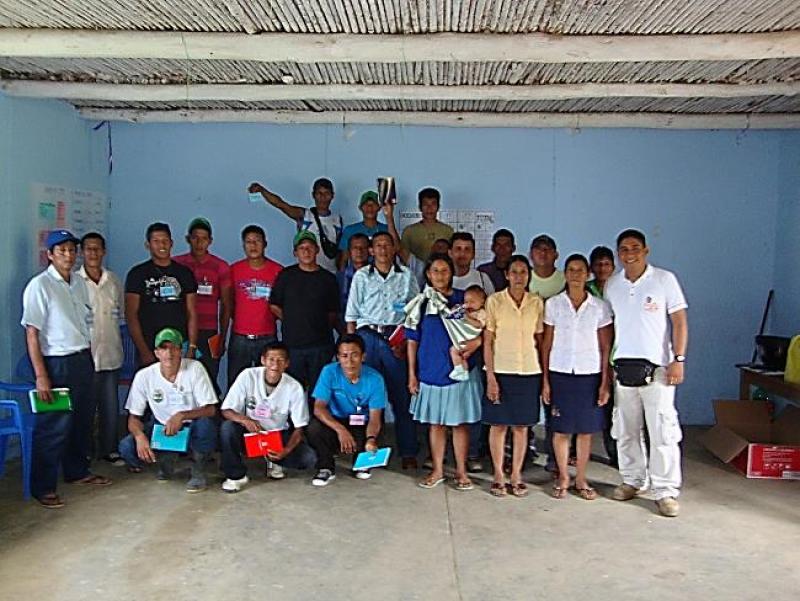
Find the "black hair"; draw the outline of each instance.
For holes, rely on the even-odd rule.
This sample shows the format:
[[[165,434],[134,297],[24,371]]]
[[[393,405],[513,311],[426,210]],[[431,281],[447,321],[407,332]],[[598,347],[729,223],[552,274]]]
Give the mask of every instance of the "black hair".
[[[200,229],[206,231],[211,238],[212,236],[212,231],[210,225],[203,221],[199,220],[196,220],[192,222],[190,229],[187,232],[187,236],[191,236],[194,230]]]
[[[94,239],[99,240],[103,249],[106,250],[106,242],[104,237],[98,232],[93,231],[85,234],[80,240],[79,246],[83,249],[84,245],[87,240]]]
[[[475,293],[480,295],[483,300],[485,301],[488,295],[484,289],[480,286],[476,284],[468,286],[464,292],[466,293],[469,292]]]
[[[502,228],[496,231],[495,231],[492,237],[492,246],[497,242],[498,238],[506,237],[511,239],[512,245],[515,245],[515,237],[513,233],[509,230],[505,228]]]
[[[439,191],[435,188],[431,187],[427,187],[422,189],[418,193],[418,204],[421,209],[423,199],[428,198],[435,199],[439,207],[441,200],[441,195]]]
[[[374,234],[370,240],[370,245],[372,245],[376,239],[380,236],[387,236],[392,242],[394,245],[394,237],[387,231],[379,231]]]
[[[589,259],[590,265],[602,259],[609,259],[614,264],[614,256],[613,251],[609,248],[605,246],[597,246],[591,251]]]
[[[627,229],[618,234],[616,242],[618,248],[622,241],[627,238],[633,238],[641,242],[642,246],[646,246],[646,240],[645,236],[641,231],[634,229]]]
[[[332,182],[329,178],[322,177],[315,180],[312,186],[312,193],[316,192],[319,188],[323,188],[329,190],[333,195],[334,191],[334,187]]]
[[[289,350],[286,344],[280,341],[270,341],[263,346],[261,353],[262,357],[266,355],[269,351],[278,351],[283,353],[285,358],[288,359],[289,357]]]
[[[371,245],[371,241],[368,235],[361,232],[359,232],[350,236],[348,240],[348,249],[349,251],[354,240],[362,240],[362,239],[367,241],[368,245]]]
[[[244,243],[244,241],[246,236],[252,233],[260,235],[262,237],[262,241],[266,242],[266,236],[265,232],[263,228],[259,226],[254,224],[250,224],[243,229],[241,234],[241,238]]]
[[[528,275],[528,279],[525,286],[526,290],[530,282],[532,272],[532,268],[528,257],[522,254],[514,254],[510,259],[506,268],[505,273],[507,274],[511,267],[514,263],[519,262],[523,263],[527,269]],[[506,274],[506,281],[508,278]]]
[[[445,238],[439,238],[435,240],[431,246],[432,247],[437,244],[442,243],[446,244],[449,250],[452,246],[451,241]]]
[[[451,236],[450,243],[451,249],[453,245],[458,240],[470,242],[474,250],[475,246],[475,240],[473,235],[470,232],[460,231],[455,233]]]
[[[345,344],[354,344],[358,346],[362,354],[365,352],[365,344],[363,338],[359,334],[353,333],[346,333],[339,337],[336,343],[336,350],[337,356],[341,346]]]
[[[161,222],[154,222],[149,225],[146,230],[146,238],[148,242],[149,242],[153,234],[157,232],[164,232],[168,235],[170,239],[172,238],[170,226],[168,224]]]
[[[566,258],[564,265],[565,271],[570,262],[577,261],[583,263],[588,273],[590,270],[590,266],[588,261],[585,256],[579,253],[573,253]]]
[[[428,272],[433,263],[437,261],[445,261],[451,272],[450,280],[448,286],[448,287],[452,287],[453,278],[455,273],[455,268],[452,259],[448,254],[442,253],[431,253],[431,254],[426,261],[424,267],[424,271],[426,282],[429,286],[433,286],[428,276]]]

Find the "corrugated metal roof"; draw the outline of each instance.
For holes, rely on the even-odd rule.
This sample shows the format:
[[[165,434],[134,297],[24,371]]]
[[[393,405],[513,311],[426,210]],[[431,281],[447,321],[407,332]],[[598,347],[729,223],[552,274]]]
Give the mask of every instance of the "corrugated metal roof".
[[[372,33],[494,32],[501,33],[542,32],[570,34],[626,33],[631,34],[753,32],[800,29],[800,3],[795,0],[360,0],[0,0],[0,27],[24,27],[221,32]]]

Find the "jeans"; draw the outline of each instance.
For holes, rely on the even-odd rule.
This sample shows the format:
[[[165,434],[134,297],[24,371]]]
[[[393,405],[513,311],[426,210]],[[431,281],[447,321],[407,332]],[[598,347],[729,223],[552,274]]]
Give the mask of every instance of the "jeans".
[[[244,460],[244,444],[243,437],[246,431],[242,425],[235,422],[226,420],[221,427],[221,440],[222,452],[221,459],[222,469],[226,478],[237,480],[243,478],[247,472]],[[315,465],[317,457],[313,449],[306,442],[301,442],[291,453],[280,462],[275,462],[280,466],[292,469],[307,469]],[[287,444],[291,434],[289,430],[283,430],[282,435],[283,443]]]
[[[359,328],[358,333],[364,340],[366,347],[365,363],[378,371],[383,376],[388,396],[395,417],[395,432],[400,455],[404,458],[416,458],[418,451],[417,425],[413,420],[409,410],[410,404],[410,394],[408,390],[408,373],[407,360],[395,357],[387,341],[378,333],[368,328]]]
[[[214,330],[199,330],[197,340],[198,350],[201,354],[199,360],[204,366],[209,375],[216,393],[220,395],[220,389],[218,384],[219,360],[212,357],[208,342],[209,338],[216,335],[218,332]]]
[[[290,362],[287,372],[301,383],[308,392],[310,414],[313,415],[313,391],[322,368],[332,361],[335,352],[332,344],[305,348],[289,348],[289,355]]]
[[[120,438],[119,433],[119,399],[118,394],[119,370],[94,371],[92,382],[92,407],[98,411],[98,427],[95,453],[96,457],[104,457],[117,451]]]
[[[189,441],[189,451],[204,454],[213,452],[216,444],[216,426],[212,418],[204,417],[192,421],[189,425],[190,430]],[[119,453],[129,467],[143,468],[145,464],[138,458],[136,442],[132,434],[128,434],[119,444]],[[144,432],[149,440],[151,437],[153,428],[156,420],[150,420],[144,426]],[[161,453],[156,451],[157,456]]]
[[[94,371],[93,361],[89,351],[85,350],[70,355],[44,357],[45,364],[52,387],[65,387],[70,389],[73,410],[69,412],[56,412],[35,414],[32,447],[31,493],[36,499],[56,492],[59,464],[66,482],[82,479],[89,475],[91,432],[94,416],[91,394],[91,384]]]
[[[308,428],[308,439],[309,443],[316,453],[317,457],[316,466],[317,470],[326,469],[335,472],[335,455],[340,453],[340,445],[337,432],[316,418],[312,418]],[[347,428],[355,440],[356,444],[356,454],[364,451],[366,439],[366,426],[351,426],[346,419],[335,418]]]
[[[248,338],[246,335],[231,333],[228,351],[228,388],[230,388],[238,375],[246,368],[253,367],[261,365],[260,360],[263,348],[266,344],[278,340],[274,335],[258,336],[254,338]]]

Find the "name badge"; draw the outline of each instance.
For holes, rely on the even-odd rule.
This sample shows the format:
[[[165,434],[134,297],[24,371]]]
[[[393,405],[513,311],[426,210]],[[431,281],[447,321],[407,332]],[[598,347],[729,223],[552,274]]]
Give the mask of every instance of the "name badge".
[[[197,293],[200,295],[212,295],[213,291],[213,285],[211,284],[205,284],[201,285],[198,285]]]
[[[167,297],[177,297],[176,288],[172,285],[161,285],[159,291],[160,297],[164,298]]]
[[[254,414],[255,418],[261,420],[266,420],[272,418],[272,412],[269,406],[263,404],[259,404],[255,407]]]
[[[271,286],[255,286],[255,296],[258,298],[270,299]]]
[[[172,391],[167,392],[166,399],[168,405],[173,406],[190,407],[192,404],[192,392]]]
[[[349,417],[349,425],[354,426],[362,426],[366,425],[367,421],[366,415],[362,414],[351,414]]]

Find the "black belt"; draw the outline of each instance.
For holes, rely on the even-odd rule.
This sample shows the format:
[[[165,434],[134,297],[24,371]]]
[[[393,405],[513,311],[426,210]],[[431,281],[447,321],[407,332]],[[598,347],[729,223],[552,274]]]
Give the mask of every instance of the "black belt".
[[[273,335],[262,335],[242,334],[234,333],[234,336],[242,337],[247,339],[250,340],[258,340],[268,338],[272,338],[275,336]]]
[[[394,332],[398,325],[384,325],[366,324],[360,327],[363,328],[367,328],[377,333],[383,337],[387,338]]]

